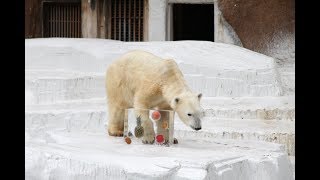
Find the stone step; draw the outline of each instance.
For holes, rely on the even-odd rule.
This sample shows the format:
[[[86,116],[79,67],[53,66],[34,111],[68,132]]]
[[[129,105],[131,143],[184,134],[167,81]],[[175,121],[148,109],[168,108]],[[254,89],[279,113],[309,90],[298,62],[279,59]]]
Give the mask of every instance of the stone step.
[[[268,120],[282,120],[295,121],[295,96],[284,96],[282,97],[240,97],[236,98],[224,97],[217,97],[211,98],[207,97],[203,97],[201,101],[201,105],[205,111],[205,116],[217,118],[238,120],[245,119]],[[107,110],[106,98],[90,98],[92,99],[74,100],[62,101],[51,104],[29,104],[26,106],[26,110],[51,110],[53,109],[58,110],[89,109],[87,108],[104,111]]]
[[[262,179],[294,179],[295,132],[294,127],[295,116],[294,109],[294,90],[287,93],[293,85],[294,77],[291,68],[278,69],[273,58],[233,45],[201,41],[151,42],[125,42],[99,39],[39,38],[41,39],[26,39],[26,80],[25,143],[26,179],[33,179],[159,179]],[[203,103],[207,116],[203,119],[202,130],[196,132],[185,126],[178,118],[175,122],[175,135],[179,140],[179,144],[168,147],[142,145],[133,141],[131,145],[126,145],[121,137],[111,137],[106,134],[107,118],[104,79],[106,69],[110,63],[124,53],[134,49],[145,50],[165,59],[174,59],[178,64],[191,88],[204,94]],[[280,97],[285,94],[292,97]],[[253,96],[238,98],[242,96]]]
[[[293,94],[294,96],[295,92],[295,73],[289,72],[285,72],[281,73],[281,81],[283,88],[284,92],[287,92],[284,94]]]
[[[279,67],[277,68],[281,78],[281,83],[283,87],[284,95],[294,95],[295,93],[295,68],[294,63],[292,64],[287,64],[281,67]]]
[[[295,96],[282,96],[280,97],[232,97],[234,98],[226,97],[206,97],[202,99],[202,105],[206,112],[206,116],[218,118],[233,119],[249,119],[272,120],[284,120],[295,121]]]
[[[288,156],[283,150],[283,146],[278,144],[264,142],[241,140],[214,139],[210,140],[190,139],[182,139],[179,143],[169,147],[165,147],[154,145],[144,145],[134,141],[129,145],[125,143],[121,137],[111,137],[104,133],[68,132],[51,129],[50,131],[36,132],[26,131],[25,163],[26,162],[25,172],[27,180],[36,178],[45,179],[95,179],[99,180],[110,179],[185,179],[189,180],[194,179],[202,180],[207,179],[237,179],[242,180],[253,179],[278,180],[286,179],[289,180],[293,179],[293,171]]]
[[[57,76],[57,77],[52,74],[47,76],[32,78],[30,74],[30,76],[26,76],[25,85],[26,90],[31,95],[30,99],[32,99],[33,103],[38,104],[55,103],[55,102],[71,100],[84,99],[96,98],[101,97],[105,97],[106,91],[105,93],[105,88],[104,77],[100,75],[77,75],[79,74],[74,75],[65,73],[63,76]]]
[[[108,64],[128,51],[138,49],[146,51],[165,59],[174,59],[179,65],[185,74],[201,73],[207,76],[214,76],[222,71],[255,71],[268,71],[275,68],[275,59],[253,51],[234,45],[214,42],[202,41],[173,41],[143,42],[129,42],[113,41],[105,39],[91,39],[57,38],[26,39],[25,43],[26,69],[63,69],[67,71],[97,72],[104,73]]]
[[[290,163],[291,167],[292,170],[293,168],[293,177],[295,180],[295,156],[289,156]]]
[[[181,122],[178,117],[176,117],[175,126],[175,135],[177,138],[182,137],[195,137],[203,139],[222,138],[230,139],[247,140],[256,140],[261,141],[272,142],[281,144],[285,145],[285,148],[288,155],[295,156],[295,126],[294,122],[287,121],[269,120],[262,121],[252,120],[248,120],[244,119],[240,121],[238,120],[220,119],[216,119],[211,117],[207,117],[202,120],[202,127],[201,131],[190,131],[188,127]]]
[[[295,143],[294,122],[288,121],[269,120],[235,119],[227,119],[211,117],[207,117],[203,118],[202,123],[203,123],[201,131],[193,131],[182,123],[176,114],[175,127],[175,133],[178,137],[185,136],[193,136],[201,138],[209,137],[214,138],[246,139],[263,141],[274,142],[284,144],[289,155],[295,155]],[[64,129],[69,132],[78,131],[80,130],[93,132],[100,131],[106,131],[107,121],[107,115],[106,110],[102,107],[97,107],[93,106],[91,107],[83,107],[76,109],[69,108],[53,109],[49,110],[44,108],[35,110],[30,109],[26,109],[25,118],[26,128],[31,129],[41,129],[45,130],[49,128],[57,128]]]
[[[206,108],[205,111],[205,116],[209,117],[213,117],[217,119],[221,118],[226,119],[240,120],[243,119],[249,119],[270,120],[282,120],[295,121],[295,109],[293,108],[288,108],[262,109],[249,109],[245,110],[239,109],[230,109],[232,108],[224,109],[218,109]]]
[[[261,84],[253,83],[246,79],[240,79],[236,77],[229,78],[223,77],[204,76],[200,74],[185,74],[184,76],[186,80],[190,86],[193,90],[199,92],[203,92],[206,96],[210,97],[221,96],[231,97],[244,96],[278,96],[282,95],[282,90],[277,82],[271,83],[261,82]]]
[[[36,103],[44,104],[47,103],[53,103],[58,101],[93,98],[105,97],[105,79],[104,74],[94,73],[67,72],[63,71],[32,71],[26,71],[26,78],[25,87],[35,98]],[[247,96],[279,96],[282,94],[282,90],[280,86],[277,82],[273,82],[268,75],[264,79],[269,79],[264,82],[260,82],[260,84],[249,78],[244,79],[240,76],[242,78],[229,76],[223,77],[204,76],[200,74],[185,74],[185,79],[193,90],[197,92],[202,92],[205,96],[209,97],[224,96],[228,97]],[[263,80],[263,77],[259,78]]]

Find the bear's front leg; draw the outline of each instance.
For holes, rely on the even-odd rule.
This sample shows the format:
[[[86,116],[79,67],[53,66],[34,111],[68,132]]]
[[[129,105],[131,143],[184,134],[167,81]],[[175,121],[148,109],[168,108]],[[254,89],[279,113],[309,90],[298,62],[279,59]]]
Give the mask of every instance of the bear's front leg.
[[[154,142],[155,135],[153,123],[149,118],[149,110],[145,109],[140,109],[136,108],[135,110],[135,114],[137,119],[137,126],[141,123],[141,125],[143,129],[143,133],[142,142],[146,144],[153,144]],[[142,122],[139,122],[138,121],[138,120],[140,121]]]
[[[142,142],[146,144],[153,144],[155,139],[155,133],[153,125],[153,122],[148,118],[142,122],[142,126],[144,129],[144,134],[142,138]]]
[[[155,134],[159,135],[159,134],[164,136],[165,140],[165,143],[168,143],[169,139],[169,132],[168,128],[169,124],[169,116],[167,111],[160,111],[161,117],[161,119],[156,121],[157,129],[157,133]]]
[[[108,115],[108,134],[111,136],[123,136],[124,124],[124,109],[122,109],[113,104],[109,103],[108,108],[109,112]]]
[[[169,143],[170,130],[167,128],[171,128],[173,127],[169,127],[170,119],[174,119],[174,113],[172,114],[167,111],[160,111],[161,117],[160,121],[156,121],[157,127],[157,134],[161,134],[164,135],[165,139],[165,143]],[[158,109],[163,110],[173,110],[170,106],[169,104],[165,103],[164,104],[160,104],[158,107]],[[176,144],[178,143],[178,140],[175,138],[174,137],[173,143]],[[171,135],[172,137],[172,134]]]

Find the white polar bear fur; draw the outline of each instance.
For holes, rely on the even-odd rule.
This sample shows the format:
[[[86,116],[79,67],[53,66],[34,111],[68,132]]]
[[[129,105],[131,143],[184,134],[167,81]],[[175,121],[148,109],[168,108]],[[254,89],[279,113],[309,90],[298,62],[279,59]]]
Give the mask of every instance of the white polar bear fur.
[[[113,62],[108,68],[106,74],[106,87],[108,103],[108,134],[114,136],[123,136],[123,128],[124,113],[127,108],[151,109],[156,108],[166,110],[173,110],[177,112],[180,119],[187,125],[197,130],[201,129],[201,118],[203,114],[203,110],[200,106],[201,93],[197,94],[193,93],[187,85],[182,73],[174,60],[167,59],[165,60],[150,53],[138,50],[134,50],[125,54]],[[136,110],[136,117],[140,116],[142,121],[142,126],[144,127],[145,131],[143,138],[143,143],[153,143],[155,133],[150,119],[146,111],[142,111]]]

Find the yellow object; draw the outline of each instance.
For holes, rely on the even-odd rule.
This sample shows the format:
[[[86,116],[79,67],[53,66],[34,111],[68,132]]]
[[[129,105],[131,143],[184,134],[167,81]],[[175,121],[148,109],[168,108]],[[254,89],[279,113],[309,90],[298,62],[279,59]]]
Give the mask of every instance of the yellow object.
[[[162,124],[162,128],[165,129],[167,129],[168,128],[168,124],[165,120]]]

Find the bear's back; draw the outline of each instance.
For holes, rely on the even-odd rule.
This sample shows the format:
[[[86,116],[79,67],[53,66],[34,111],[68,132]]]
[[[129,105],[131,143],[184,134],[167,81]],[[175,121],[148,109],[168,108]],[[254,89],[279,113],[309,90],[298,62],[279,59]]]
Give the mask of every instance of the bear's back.
[[[136,80],[140,78],[147,78],[149,79],[155,77],[163,77],[170,71],[177,71],[178,69],[177,64],[173,61],[175,60],[166,60],[147,52],[140,50],[134,50],[125,54],[118,59],[114,62],[114,66],[121,67],[122,74],[123,73],[127,74],[127,76],[132,76]]]
[[[158,66],[162,64],[163,63],[163,59],[148,52],[147,52],[140,50],[134,50],[125,54],[115,61],[118,63],[125,66],[138,66],[142,68],[145,68],[145,70],[153,68],[155,68],[155,66]]]
[[[185,81],[182,73],[179,69],[177,64],[174,60],[170,59],[163,59],[150,53],[138,50],[134,50],[127,53],[123,55],[116,60],[109,66],[106,77],[108,94],[116,94],[117,99],[119,102],[119,97],[127,97],[121,100],[126,102],[122,104],[129,104],[128,106],[132,105],[135,93],[139,92],[146,95],[152,93],[152,96],[157,97],[161,96],[163,88],[165,84],[172,84],[185,86]],[[156,92],[159,96],[154,94]]]

